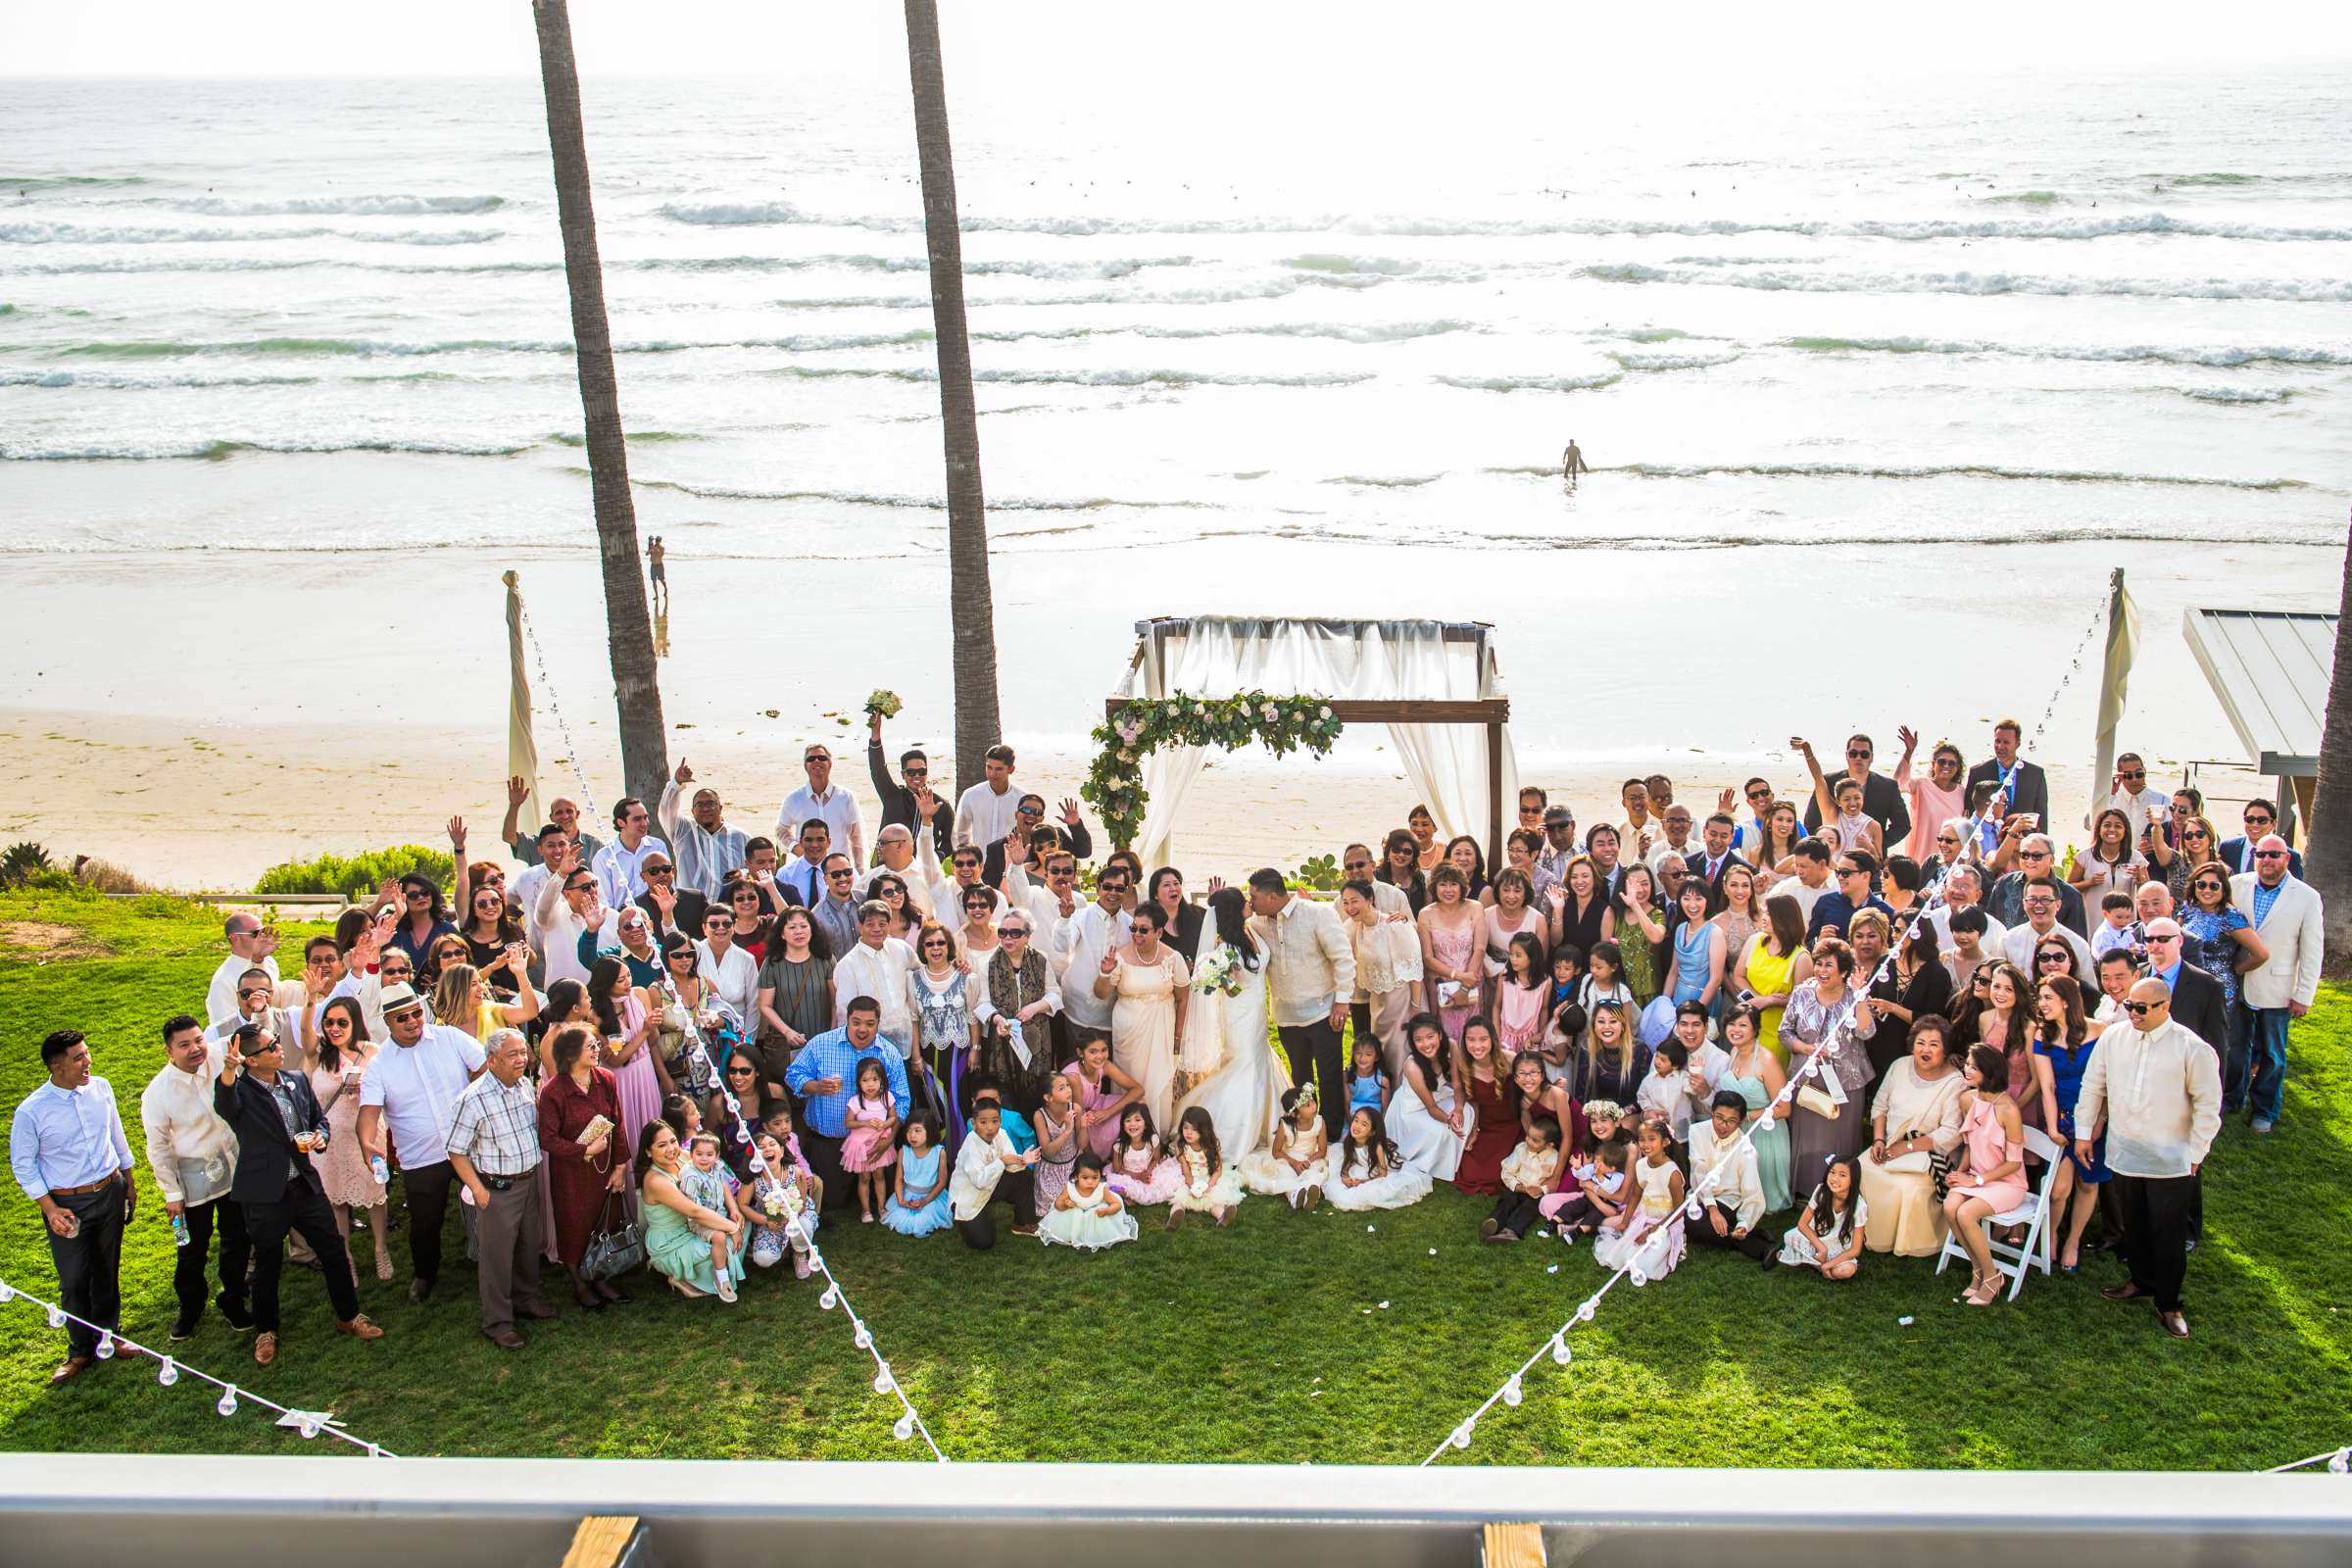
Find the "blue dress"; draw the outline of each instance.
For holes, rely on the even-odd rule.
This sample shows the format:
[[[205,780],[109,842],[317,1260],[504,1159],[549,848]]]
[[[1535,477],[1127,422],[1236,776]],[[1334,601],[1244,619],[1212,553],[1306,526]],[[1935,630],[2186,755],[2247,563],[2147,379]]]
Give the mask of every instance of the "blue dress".
[[[919,1153],[907,1149],[901,1152],[903,1178],[908,1189],[921,1189],[939,1183],[935,1197],[917,1208],[903,1207],[894,1193],[880,1217],[885,1226],[903,1235],[919,1238],[950,1227],[954,1223],[947,1184],[942,1179],[943,1146],[933,1145]]]
[[[2186,961],[2211,973],[2223,988],[2225,1016],[2234,1016],[2240,983],[2236,965],[2240,950],[2232,933],[2246,928],[2250,923],[2243,912],[2232,906],[2218,912],[2184,907],[2177,914],[2185,938],[2182,955]]]
[[[2112,1174],[2104,1162],[2104,1133],[2094,1142],[2092,1158],[2086,1166],[2073,1149],[2076,1138],[2075,1109],[2085,1070],[2096,1048],[2095,1038],[2071,1047],[2036,1040],[2033,1053],[2048,1060],[2052,1068],[2053,1092],[2059,1114],[2059,1127],[2054,1131],[2067,1150],[2067,1157],[2076,1167],[2080,1181],[2094,1184],[2106,1182]]]
[[[1686,921],[1676,932],[1674,938],[1674,956],[1675,971],[1671,999],[1677,1004],[1698,1000],[1706,988],[1709,975],[1709,947],[1715,928],[1710,921],[1703,920],[1696,922]],[[1695,944],[1685,940],[1695,935]]]
[[[1380,1076],[1376,1073],[1369,1077],[1349,1076],[1348,1107],[1350,1116],[1355,1109],[1370,1109],[1378,1113],[1383,1107],[1383,1096]]]

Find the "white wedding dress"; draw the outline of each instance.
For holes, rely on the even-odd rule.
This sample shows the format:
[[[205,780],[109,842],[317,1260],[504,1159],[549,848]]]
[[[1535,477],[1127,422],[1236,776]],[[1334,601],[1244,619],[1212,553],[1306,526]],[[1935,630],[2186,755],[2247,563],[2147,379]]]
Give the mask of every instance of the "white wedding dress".
[[[1292,1085],[1287,1069],[1271,1043],[1263,953],[1257,968],[1237,966],[1242,989],[1233,997],[1195,990],[1190,1000],[1180,1056],[1185,1063],[1216,1061],[1222,1063],[1178,1103],[1177,1114],[1195,1105],[1206,1110],[1215,1128],[1224,1162],[1232,1166],[1270,1144],[1272,1130],[1281,1117],[1281,1097]],[[1213,955],[1227,947],[1211,927],[1202,933],[1203,950],[1196,969],[1208,967]],[[1172,1125],[1162,1135],[1172,1143],[1178,1135]]]

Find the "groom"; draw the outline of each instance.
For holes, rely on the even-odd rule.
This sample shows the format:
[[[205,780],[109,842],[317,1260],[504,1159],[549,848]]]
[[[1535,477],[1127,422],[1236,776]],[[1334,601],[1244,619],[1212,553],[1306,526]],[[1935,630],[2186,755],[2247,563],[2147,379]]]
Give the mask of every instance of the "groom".
[[[1330,1138],[1341,1138],[1348,1102],[1342,1032],[1355,985],[1355,959],[1337,911],[1328,905],[1292,895],[1278,871],[1263,867],[1249,878],[1250,908],[1272,927],[1267,975],[1274,1017],[1295,1083],[1315,1082]]]

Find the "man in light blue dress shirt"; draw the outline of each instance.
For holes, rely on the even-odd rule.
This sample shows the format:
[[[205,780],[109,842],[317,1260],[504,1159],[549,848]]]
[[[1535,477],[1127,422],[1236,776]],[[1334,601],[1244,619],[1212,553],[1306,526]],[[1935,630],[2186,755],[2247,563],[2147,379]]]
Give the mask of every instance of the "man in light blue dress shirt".
[[[114,1332],[120,1317],[119,1272],[123,1231],[135,1212],[134,1163],[110,1083],[92,1074],[90,1051],[81,1033],[61,1029],[44,1038],[41,1056],[50,1080],[19,1105],[11,1122],[10,1164],[19,1186],[40,1206],[59,1282],[61,1305],[75,1319],[69,1324],[69,1357],[51,1375],[51,1385],[62,1383],[95,1363],[100,1331]]]

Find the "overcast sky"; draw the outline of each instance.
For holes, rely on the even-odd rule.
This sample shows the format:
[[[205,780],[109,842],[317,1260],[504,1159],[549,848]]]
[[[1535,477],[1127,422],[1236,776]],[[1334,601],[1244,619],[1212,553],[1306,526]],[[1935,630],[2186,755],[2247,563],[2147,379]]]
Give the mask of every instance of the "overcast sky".
[[[2223,5],[2155,0],[2124,8],[2066,0],[1981,0],[1964,6],[1923,7],[1844,0],[1805,7],[1640,6],[1612,16],[1565,0],[1471,6],[1444,17],[1424,3],[1307,4],[1304,0],[1203,0],[1168,10],[1047,0],[996,0],[960,8],[943,5],[950,72],[983,70],[1000,49],[1107,70],[1142,50],[1161,74],[1172,59],[1222,74],[1248,61],[1252,77],[1283,61],[1390,71],[1433,57],[1555,61],[1571,81],[1579,66],[1609,74],[1718,72],[1752,82],[1762,74],[1832,76],[1847,71],[2001,72],[2032,68],[2139,70],[2352,62],[2352,7],[2341,0],[2248,0]],[[166,0],[73,4],[21,0],[0,6],[0,75],[460,75],[535,74],[535,49],[527,0],[406,0],[370,7],[326,0],[233,0],[212,7]],[[575,43],[583,74],[756,75],[813,50],[905,47],[901,8],[884,0],[819,6],[779,0],[667,0],[654,19],[640,0],[573,0]]]

